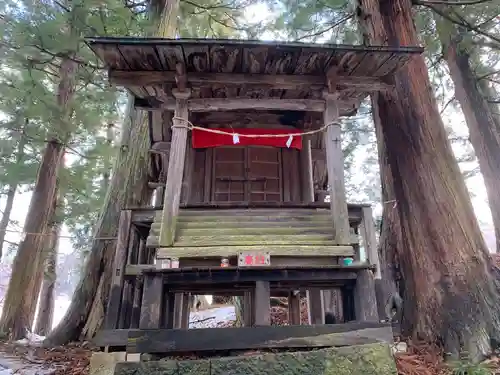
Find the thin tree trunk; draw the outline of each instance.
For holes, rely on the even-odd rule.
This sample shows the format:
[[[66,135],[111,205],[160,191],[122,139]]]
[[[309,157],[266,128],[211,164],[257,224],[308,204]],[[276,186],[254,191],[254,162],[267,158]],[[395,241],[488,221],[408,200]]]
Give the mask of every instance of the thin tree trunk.
[[[12,212],[13,204],[18,186],[18,183],[10,183],[8,189],[6,196],[7,197],[6,202],[0,223],[0,260],[3,255],[3,247],[5,240],[6,233],[10,221],[10,217]],[[24,148],[26,144],[26,138],[22,132],[19,140],[16,153],[16,164],[20,164],[23,162],[25,154],[24,152]],[[25,125],[28,125],[28,120],[25,120]]]
[[[15,197],[17,189],[17,184],[10,184],[6,196],[6,203],[3,211],[2,218],[0,221],[0,260],[3,255],[3,247],[5,240],[5,238],[8,227],[10,221],[10,217],[12,212],[13,204]]]
[[[104,169],[102,185],[102,190],[105,194],[107,192],[109,188],[110,178],[111,168],[112,170],[112,165],[109,158],[104,159]],[[110,123],[108,125],[107,123],[106,134],[106,143],[109,148],[113,147],[112,146],[113,141],[114,137],[114,133],[113,128],[114,128],[114,124]]]
[[[116,237],[120,210],[127,206],[139,206],[151,201],[152,190],[148,188],[148,167],[149,159],[148,150],[150,146],[148,118],[143,112],[133,110],[133,98],[129,99],[128,117],[122,137],[120,151],[114,168],[105,202],[95,234],[97,238],[94,242],[81,279],[73,295],[71,303],[65,316],[59,324],[46,339],[46,345],[61,345],[73,340],[92,338],[100,327],[103,320],[110,286],[112,272],[112,266],[115,250],[115,242],[99,240],[100,237]],[[168,0],[160,7],[154,8],[157,27],[156,37],[175,37],[177,26],[177,14],[179,6],[179,0]]]
[[[55,221],[51,227],[51,235],[47,245],[47,254],[45,262],[45,267],[42,284],[39,297],[38,313],[34,331],[37,335],[46,336],[51,331],[53,322],[55,295],[54,296],[57,273],[56,275],[57,255],[58,247],[61,225]]]
[[[442,121],[439,114],[423,56],[417,56],[406,66],[389,79],[394,85],[394,91],[379,93],[376,104],[381,121],[385,153],[392,172],[394,193],[401,225],[402,245],[399,261],[404,282],[404,308],[403,331],[411,336],[438,343],[444,343],[446,352],[456,357],[462,349],[474,360],[480,359],[483,355],[491,352],[490,338],[499,339],[499,316],[498,295],[491,272],[492,267],[491,260],[474,214],[470,198],[453,153]],[[375,45],[419,45],[413,18],[410,0],[381,1],[377,0],[358,0],[356,13],[366,41]]]
[[[470,58],[468,53],[460,47],[455,34],[448,37],[441,35],[443,46],[444,55],[449,68],[451,77],[455,87],[455,96],[459,102],[469,130],[470,139],[479,163],[480,170],[483,176],[496,235],[496,251],[500,252],[500,195],[497,188],[500,184],[500,125],[496,121],[489,104],[479,89],[475,75],[470,66]]]

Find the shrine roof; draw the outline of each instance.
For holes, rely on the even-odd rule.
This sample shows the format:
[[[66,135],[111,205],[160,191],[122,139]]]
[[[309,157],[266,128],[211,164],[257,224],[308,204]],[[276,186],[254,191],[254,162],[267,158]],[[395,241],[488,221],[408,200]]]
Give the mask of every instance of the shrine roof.
[[[340,93],[340,98],[345,108],[341,108],[341,113],[357,108],[359,102],[371,92],[385,89],[384,77],[389,76],[406,64],[412,57],[423,52],[422,47],[399,47],[314,44],[291,42],[271,42],[240,40],[203,39],[107,38],[87,38],[86,42],[110,71],[110,82],[125,87],[138,98],[163,102],[171,96],[172,89],[182,84],[192,88],[192,98],[230,98],[235,97],[289,99],[320,99],[324,88],[328,85],[327,75],[335,78],[335,84]]]

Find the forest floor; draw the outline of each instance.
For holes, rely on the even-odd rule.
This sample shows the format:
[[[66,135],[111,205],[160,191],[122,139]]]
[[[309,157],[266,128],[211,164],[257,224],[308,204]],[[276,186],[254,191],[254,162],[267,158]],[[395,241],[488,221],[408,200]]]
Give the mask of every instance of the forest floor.
[[[99,350],[88,343],[80,343],[49,349],[40,347],[35,340],[22,340],[25,342],[0,342],[0,375],[18,374],[23,375],[87,375],[89,371],[89,363],[92,352]],[[422,345],[414,345],[409,343],[405,345],[395,345],[395,357],[399,375],[441,375],[468,374],[487,375],[500,374],[500,357],[494,357],[483,364],[484,370],[478,372],[477,367],[475,371],[454,371],[444,363],[442,353],[438,348]],[[235,320],[234,307],[227,305],[191,313],[190,328],[228,327],[233,325]],[[287,309],[283,307],[272,307],[272,325],[287,325]],[[305,306],[302,310],[303,319],[308,318]]]

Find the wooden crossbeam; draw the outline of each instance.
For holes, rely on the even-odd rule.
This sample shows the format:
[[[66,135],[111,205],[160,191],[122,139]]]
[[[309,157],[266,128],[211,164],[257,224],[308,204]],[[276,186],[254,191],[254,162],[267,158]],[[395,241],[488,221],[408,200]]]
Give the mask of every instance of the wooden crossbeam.
[[[244,74],[222,73],[188,73],[182,76],[181,84],[185,84],[185,79],[191,86],[218,84],[232,86],[241,86],[246,85],[264,86],[277,89],[297,89],[301,87],[320,89],[327,86],[327,81],[326,76],[275,74]],[[172,71],[133,71],[109,70],[109,79],[110,83],[121,86],[150,86],[159,85],[167,83],[174,84],[179,84],[179,74]],[[335,83],[336,87],[357,91],[368,92],[374,92],[391,90],[394,87],[384,82],[378,77],[352,76],[335,76]]]
[[[326,109],[324,100],[308,99],[269,99],[233,98],[208,98],[204,99],[188,99],[188,110],[191,112],[208,112],[238,110],[282,110],[316,112],[322,112]],[[167,99],[157,105],[153,106],[146,104],[144,100],[136,100],[134,108],[151,111],[151,110],[174,111],[176,101],[173,99]]]
[[[186,352],[263,349],[278,348],[300,348],[345,346],[385,342],[390,344],[394,338],[390,324],[366,322],[364,323],[352,323],[332,325],[321,325],[311,326],[303,325],[291,326],[224,328],[213,328],[182,330],[176,329],[170,330],[164,329],[100,331],[92,342],[100,346],[120,346],[126,343],[128,353],[173,353]]]

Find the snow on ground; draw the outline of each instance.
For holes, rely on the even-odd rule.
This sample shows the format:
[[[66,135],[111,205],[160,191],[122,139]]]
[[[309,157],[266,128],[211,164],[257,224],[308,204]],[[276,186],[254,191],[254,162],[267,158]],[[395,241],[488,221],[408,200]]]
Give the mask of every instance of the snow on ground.
[[[225,322],[237,320],[236,319],[235,309],[234,306],[222,306],[224,307],[219,307],[191,313],[190,318],[189,328],[211,328],[216,327],[220,323]]]

